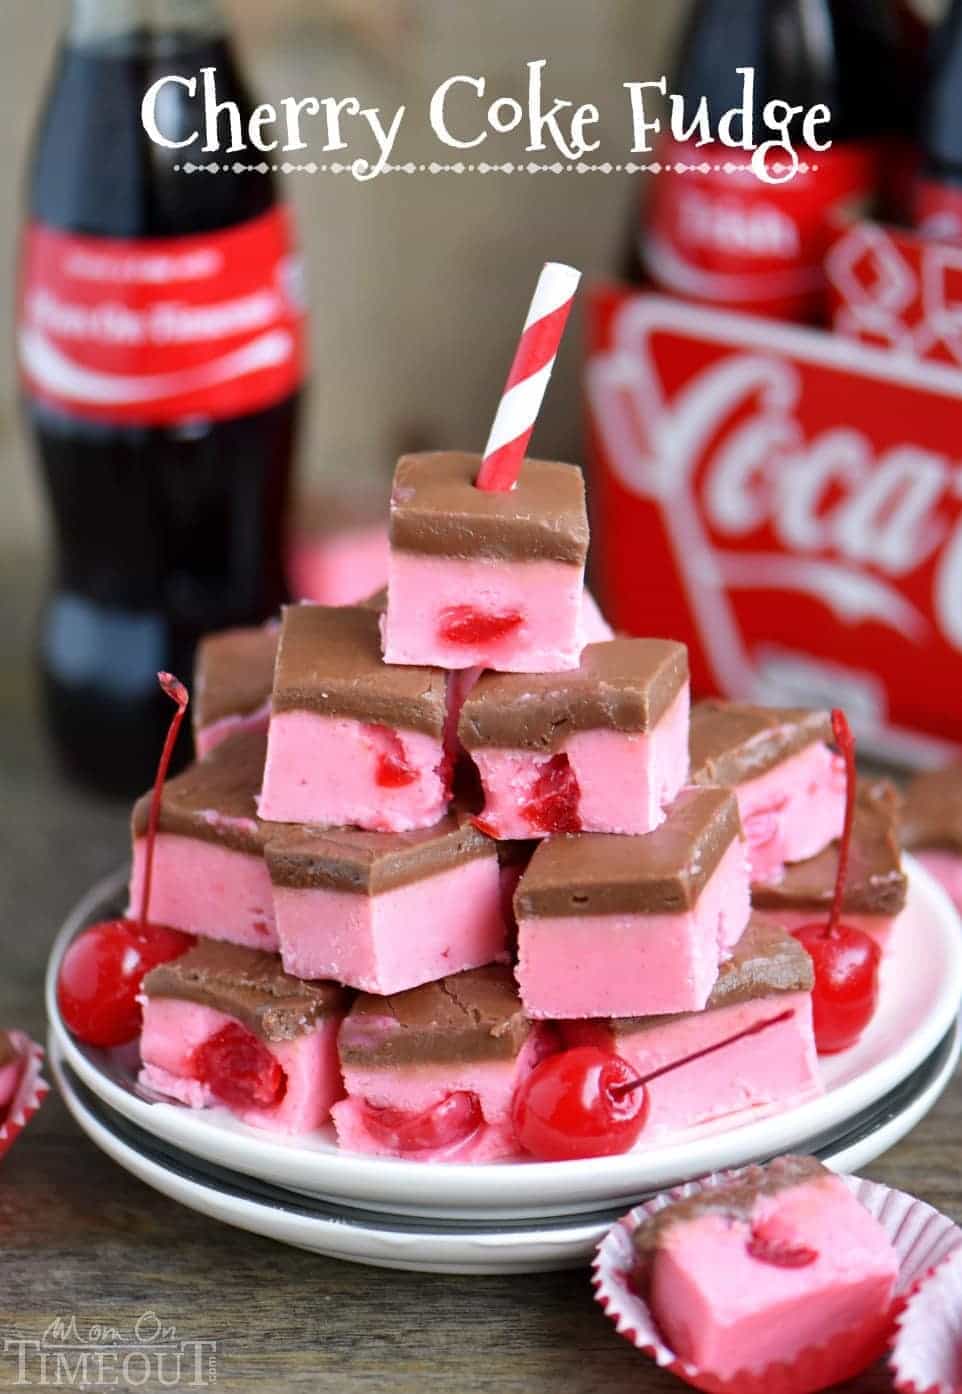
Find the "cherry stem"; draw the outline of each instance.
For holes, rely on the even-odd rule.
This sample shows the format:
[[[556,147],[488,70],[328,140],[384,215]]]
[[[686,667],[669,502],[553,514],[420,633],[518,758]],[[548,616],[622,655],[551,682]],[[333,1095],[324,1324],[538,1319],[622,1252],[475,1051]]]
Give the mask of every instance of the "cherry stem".
[[[855,810],[856,778],[855,759],[855,740],[844,712],[840,709],[833,709],[831,715],[834,737],[845,762],[846,790],[845,814],[842,835],[840,839],[836,879],[832,903],[824,938],[833,937],[840,920],[849,861]]]
[[[638,1087],[646,1085],[658,1078],[686,1065],[727,1047],[743,1039],[760,1034],[770,1028],[791,1018],[794,1013],[792,1009],[787,1009],[775,1017],[762,1022],[758,1022],[734,1035],[664,1066],[644,1076],[627,1083],[610,1086],[609,1093],[613,1098],[620,1099],[626,1096]]]
[[[138,920],[138,927],[143,933],[149,922],[149,912],[155,843],[161,808],[163,788],[177,738],[189,701],[189,694],[183,683],[166,671],[157,674],[162,691],[178,705],[171,720],[159,762],[152,793],[147,825],[144,874]]]

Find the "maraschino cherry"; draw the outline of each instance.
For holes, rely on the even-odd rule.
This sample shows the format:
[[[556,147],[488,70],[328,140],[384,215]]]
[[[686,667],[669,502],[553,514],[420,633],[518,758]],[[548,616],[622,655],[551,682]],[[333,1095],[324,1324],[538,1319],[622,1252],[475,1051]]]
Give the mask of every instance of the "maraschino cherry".
[[[796,937],[810,955],[814,968],[815,982],[812,995],[814,1033],[819,1054],[837,1053],[855,1044],[873,1016],[877,1004],[880,950],[876,941],[863,930],[839,923],[849,860],[855,808],[855,742],[844,713],[837,709],[832,712],[833,731],[846,765],[846,805],[833,900],[827,923],[805,925],[796,931]]]
[[[644,1128],[651,1108],[647,1085],[658,1078],[747,1037],[754,1036],[791,1018],[791,1008],[757,1024],[639,1078],[628,1063],[618,1055],[593,1046],[577,1046],[545,1058],[518,1087],[513,1104],[513,1120],[518,1139],[525,1150],[542,1161],[581,1159],[625,1152],[634,1145]]]
[[[161,754],[151,800],[146,838],[144,875],[138,918],[121,917],[97,923],[84,930],[70,945],[61,964],[57,987],[58,1003],[62,1017],[72,1033],[87,1044],[104,1047],[120,1045],[137,1038],[141,1027],[141,1010],[137,999],[145,973],[159,964],[179,957],[195,942],[193,936],[148,921],[154,851],[163,787],[174,746],[189,701],[186,688],[172,674],[158,673],[161,689],[177,704]]]

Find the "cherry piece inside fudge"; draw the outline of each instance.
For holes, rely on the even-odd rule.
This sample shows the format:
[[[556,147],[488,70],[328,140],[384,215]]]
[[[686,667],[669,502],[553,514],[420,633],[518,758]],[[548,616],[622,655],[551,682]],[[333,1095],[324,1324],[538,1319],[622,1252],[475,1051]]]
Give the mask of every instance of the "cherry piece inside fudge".
[[[775,923],[755,914],[720,972],[703,1011],[670,1016],[654,1016],[565,1023],[563,1033],[567,1045],[595,1045],[624,1058],[641,1078],[756,1026],[786,1017],[760,1034],[733,1041],[726,1049],[677,1069],[647,1085],[650,1109],[644,1137],[662,1136],[748,1109],[771,1112],[792,1106],[821,1092],[812,1022],[811,992],[814,981],[811,960],[794,938]]]
[[[260,627],[238,627],[207,635],[200,642],[195,659],[192,710],[193,735],[198,758],[202,758],[225,738],[242,730],[266,731],[270,713],[270,703],[279,626],[273,622]]]
[[[829,712],[815,710],[770,708],[708,699],[692,707],[690,732],[691,778],[694,783],[724,785],[735,789],[754,882],[780,879],[785,863],[810,859],[841,835],[845,804],[844,764],[829,746],[833,738]]]
[[[384,997],[359,996],[339,1031],[340,1060],[348,1097],[334,1106],[333,1115],[341,1145],[349,1150],[429,1161],[487,1162],[521,1153],[511,1118],[512,1099],[517,1085],[556,1044],[549,1029],[526,1018],[510,968],[492,965],[445,978],[403,993]]]
[[[518,981],[527,1013],[537,1018],[640,1016],[701,1010],[706,1005],[721,964],[741,937],[750,915],[747,864],[734,794],[721,788],[683,789],[658,828],[642,838],[592,834],[559,835],[540,843],[514,897],[519,931]]]
[[[263,855],[264,832],[258,821],[256,800],[264,767],[266,735],[255,731],[232,735],[164,786],[155,852],[151,900],[151,918],[154,923],[251,947],[276,950],[277,944],[270,879]],[[148,792],[136,803],[133,813],[133,865],[130,886],[130,907],[139,907],[145,866],[146,834],[151,796]]]
[[[804,1351],[836,1341],[837,1372],[825,1382],[833,1384],[856,1373],[879,1354],[890,1324],[892,1300],[898,1273],[898,1257],[882,1226],[861,1204],[844,1183],[812,1158],[782,1157],[765,1167],[752,1167],[731,1182],[672,1203],[643,1222],[634,1232],[635,1277],[669,1346],[677,1356],[722,1379],[777,1364],[791,1365]]]
[[[303,981],[285,973],[277,956],[233,945],[208,941],[196,944],[185,956],[152,970],[144,980],[141,1084],[197,1109],[222,1104],[244,1122],[286,1133],[306,1133],[319,1127],[328,1117],[332,1103],[343,1094],[337,1055],[337,1033],[349,996],[335,983]]]
[[[957,907],[962,913],[962,764],[955,763],[937,770],[927,771],[916,776],[905,789],[901,808],[900,827],[902,845],[913,853],[941,884]]]
[[[451,669],[483,667],[505,672],[550,672],[576,668],[582,647],[582,590],[589,534],[582,473],[573,465],[526,459],[515,489],[500,492],[480,490],[475,485],[481,457],[453,451],[404,456],[397,465],[392,493],[388,601],[383,627],[385,659],[396,664],[434,664]]]
[[[282,956],[287,970],[303,977],[329,977],[369,992],[386,993],[401,991],[466,968],[475,968],[507,955],[507,943],[497,845],[464,820],[450,814],[432,828],[408,833],[378,834],[357,830],[277,827],[267,847]]]
[[[485,796],[482,825],[493,837],[528,838],[560,832],[591,831],[641,835],[662,823],[665,808],[677,794],[688,776],[688,665],[685,645],[661,639],[615,639],[586,646],[576,671],[552,675],[482,674],[463,704],[459,721],[458,736],[479,770]]]
[[[377,610],[365,607],[326,607],[304,604],[285,608],[276,667],[263,790],[259,806],[262,819],[278,822],[311,823],[323,826],[355,825],[373,831],[400,831],[431,826],[445,814],[449,793],[451,760],[445,744],[448,727],[447,675],[439,669],[391,667],[381,659]]]
[[[2,1118],[2,1111],[7,1109],[16,1091],[23,1068],[23,1062],[10,1037],[6,1031],[0,1031],[0,1118]]]
[[[862,781],[858,784],[850,857],[841,908],[842,922],[871,934],[884,950],[906,901],[908,881],[902,869],[898,827],[898,795],[893,785],[884,780]],[[838,841],[807,861],[787,866],[781,882],[752,884],[752,904],[792,931],[814,922],[825,922],[832,904],[838,865]]]

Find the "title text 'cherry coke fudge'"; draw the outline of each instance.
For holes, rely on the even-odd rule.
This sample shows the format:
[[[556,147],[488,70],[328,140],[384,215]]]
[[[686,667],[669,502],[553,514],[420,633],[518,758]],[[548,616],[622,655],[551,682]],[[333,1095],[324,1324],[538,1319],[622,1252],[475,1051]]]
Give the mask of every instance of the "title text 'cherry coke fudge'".
[[[384,994],[401,991],[463,969],[477,967],[508,955],[497,845],[466,821],[451,814],[429,830],[381,835],[357,830],[280,827],[268,843],[266,854],[272,880],[281,951],[286,970],[302,977],[330,977],[353,987]]]
[[[692,782],[732,787],[736,793],[754,881],[779,880],[785,863],[810,859],[841,835],[845,803],[844,764],[830,747],[833,736],[828,712],[799,709],[777,709],[711,699],[696,704],[691,711],[690,745]]]
[[[151,899],[151,921],[193,934],[267,950],[277,949],[271,881],[263,855],[265,834],[257,818],[256,797],[263,775],[266,735],[257,731],[234,734],[164,786],[155,850]],[[137,801],[133,813],[133,863],[130,887],[130,907],[140,905],[146,857],[146,836],[151,796],[148,792]]]
[[[626,1060],[641,1078],[729,1039],[730,1046],[676,1069],[647,1085],[650,1107],[645,1137],[664,1135],[745,1110],[787,1108],[821,1092],[812,1022],[811,990],[815,981],[811,960],[799,943],[778,925],[755,914],[720,971],[703,1012],[565,1023],[563,1033],[566,1044],[597,1046]],[[732,1039],[757,1027],[759,1034]]]
[[[524,460],[516,487],[500,492],[475,487],[481,457],[455,451],[404,456],[397,465],[391,502],[390,553],[387,610],[383,621],[384,655],[390,664],[433,664],[450,669],[482,667],[511,672],[550,672],[576,668],[582,648],[582,593],[589,534],[582,474],[576,466],[538,460]]]
[[[832,1385],[859,1370],[878,1353],[888,1328],[898,1269],[898,1257],[883,1228],[841,1180],[812,1158],[782,1157],[763,1168],[754,1166],[727,1185],[706,1188],[649,1216],[634,1232],[635,1285],[643,1292],[666,1342],[678,1357],[721,1379],[795,1362],[804,1352],[839,1341]]]
[[[899,797],[893,785],[884,780],[858,781],[851,847],[840,914],[844,924],[870,933],[884,950],[897,920],[906,904],[908,881],[902,868],[898,826]],[[826,922],[834,895],[838,864],[838,841],[807,861],[788,865],[780,882],[752,884],[752,904],[791,931],[814,922]]]
[[[586,646],[577,669],[561,675],[483,674],[461,708],[458,736],[479,770],[485,798],[481,825],[495,837],[526,838],[559,832],[592,831],[631,834],[647,834],[664,819],[664,810],[687,780],[689,695],[687,652],[684,645],[661,639],[618,639]]]
[[[272,622],[261,627],[238,627],[207,635],[200,641],[195,661],[191,710],[195,747],[198,758],[202,758],[227,737],[243,730],[267,731],[275,661],[278,639],[278,624]]]
[[[721,964],[743,933],[750,914],[747,863],[734,794],[721,788],[687,788],[677,797],[659,828],[641,838],[587,833],[558,835],[540,843],[514,895],[519,939],[518,981],[526,1011],[534,1018],[618,1017],[701,1011],[707,1003]]]
[[[349,1150],[425,1160],[480,1163],[516,1155],[522,1152],[511,1120],[512,1100],[518,1084],[556,1044],[551,1029],[526,1019],[510,969],[495,964],[388,997],[360,996],[340,1028],[340,1059],[348,1096],[332,1110],[340,1144]]]
[[[438,668],[388,666],[381,658],[377,611],[363,607],[326,607],[303,604],[285,607],[277,659],[260,814],[265,820],[334,826],[351,825],[374,831],[401,831],[434,825],[445,813],[450,790],[451,759],[444,743],[448,729],[448,677]]]
[[[150,970],[143,983],[142,1085],[197,1109],[221,1104],[246,1123],[286,1133],[304,1133],[318,1128],[329,1116],[331,1106],[343,1092],[337,1053],[337,1032],[350,996],[334,983],[302,981],[284,973],[277,956],[224,943],[200,942],[182,957]]]
[[[922,864],[942,885],[958,909],[962,912],[962,764],[952,764],[941,769],[926,771],[916,776],[905,789],[901,810],[900,827],[902,845],[913,853]]]

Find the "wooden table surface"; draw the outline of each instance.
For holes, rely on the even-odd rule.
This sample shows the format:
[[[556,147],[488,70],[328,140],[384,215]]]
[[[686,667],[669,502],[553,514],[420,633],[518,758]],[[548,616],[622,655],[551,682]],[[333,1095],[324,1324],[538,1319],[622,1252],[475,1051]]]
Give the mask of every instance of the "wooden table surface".
[[[225,1227],[182,1208],[132,1178],[92,1147],[53,1094],[1,1167],[0,1202],[3,1278],[0,1288],[0,1390],[16,1388],[17,1352],[10,1339],[38,1340],[53,1319],[75,1316],[81,1332],[94,1323],[127,1330],[150,1309],[182,1339],[217,1341],[216,1391],[442,1391],[446,1394],[650,1391],[681,1389],[620,1340],[591,1297],[586,1272],[476,1278],[408,1274],[327,1260]],[[43,744],[29,666],[29,647],[37,594],[37,569],[0,564],[0,880],[4,958],[0,982],[0,1024],[21,1026],[43,1040],[42,978],[47,950],[60,922],[78,896],[125,857],[127,809],[81,795],[61,781]],[[910,1191],[957,1218],[962,1218],[959,1140],[962,1123],[962,1089],[957,1079],[916,1132],[868,1170],[877,1179]],[[866,1393],[891,1387],[879,1367],[845,1388]],[[26,1376],[39,1386],[39,1366],[27,1364]]]

